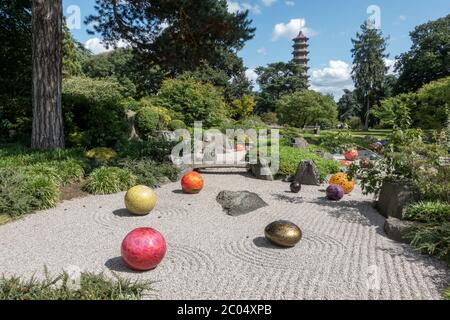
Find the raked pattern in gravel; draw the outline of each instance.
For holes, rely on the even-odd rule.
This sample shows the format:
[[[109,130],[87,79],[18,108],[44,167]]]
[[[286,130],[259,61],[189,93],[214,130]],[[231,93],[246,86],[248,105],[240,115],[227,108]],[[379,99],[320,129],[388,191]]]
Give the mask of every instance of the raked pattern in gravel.
[[[260,181],[237,172],[205,174],[206,188],[197,196],[181,194],[178,184],[169,184],[157,190],[158,206],[148,217],[131,217],[124,208],[123,193],[106,196],[94,196],[64,202],[56,208],[28,216],[21,220],[0,227],[0,274],[29,277],[42,275],[45,265],[52,274],[71,266],[76,266],[87,271],[115,272],[121,276],[154,281],[154,291],[146,295],[147,299],[441,299],[440,293],[449,279],[450,272],[441,261],[415,252],[408,246],[396,243],[388,239],[383,230],[384,218],[371,206],[371,198],[362,195],[359,189],[342,201],[336,203],[325,200],[325,187],[304,186],[299,196],[287,192],[289,185],[280,181],[272,182]],[[154,227],[165,235],[168,245],[168,255],[157,269],[143,273],[131,272],[124,267],[120,258],[120,244],[125,235],[136,227]],[[221,190],[247,190],[258,193],[270,206],[241,217],[227,217],[215,199]],[[277,219],[289,220],[299,225],[305,236],[297,247],[290,249],[278,249],[264,240],[264,227]]]

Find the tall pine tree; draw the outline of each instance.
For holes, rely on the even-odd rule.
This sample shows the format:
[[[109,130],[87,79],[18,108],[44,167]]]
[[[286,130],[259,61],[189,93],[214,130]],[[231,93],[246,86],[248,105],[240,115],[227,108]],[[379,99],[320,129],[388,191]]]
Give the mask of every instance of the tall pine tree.
[[[46,149],[65,148],[64,136],[61,95],[62,93],[62,54],[63,32],[63,21],[62,0],[33,0],[32,13],[32,52],[33,74],[32,78],[33,86],[33,113],[32,136],[32,147],[39,149]]]
[[[352,50],[353,62],[352,76],[355,86],[355,91],[357,99],[361,107],[361,118],[364,124],[365,131],[368,131],[370,123],[370,112],[371,108],[379,103],[383,95],[383,83],[388,69],[385,64],[385,59],[389,56],[385,53],[386,47],[386,40],[382,35],[381,31],[373,27],[372,22],[366,22],[361,27],[361,32],[356,34],[356,39],[351,39],[354,47]]]

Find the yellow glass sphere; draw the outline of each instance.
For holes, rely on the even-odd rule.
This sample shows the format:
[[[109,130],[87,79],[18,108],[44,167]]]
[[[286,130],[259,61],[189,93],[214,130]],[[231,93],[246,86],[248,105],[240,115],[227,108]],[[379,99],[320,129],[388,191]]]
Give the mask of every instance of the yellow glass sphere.
[[[125,203],[126,207],[132,214],[139,215],[146,215],[150,213],[155,207],[157,202],[157,196],[155,192],[150,188],[146,186],[139,185],[132,188],[126,193],[125,198]]]

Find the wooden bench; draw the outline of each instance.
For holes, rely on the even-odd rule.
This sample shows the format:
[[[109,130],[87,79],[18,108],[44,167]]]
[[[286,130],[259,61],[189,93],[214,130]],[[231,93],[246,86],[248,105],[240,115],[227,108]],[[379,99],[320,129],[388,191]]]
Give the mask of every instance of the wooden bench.
[[[320,135],[321,131],[321,127],[319,126],[305,126],[303,129],[304,133],[306,131],[313,131],[316,135]]]

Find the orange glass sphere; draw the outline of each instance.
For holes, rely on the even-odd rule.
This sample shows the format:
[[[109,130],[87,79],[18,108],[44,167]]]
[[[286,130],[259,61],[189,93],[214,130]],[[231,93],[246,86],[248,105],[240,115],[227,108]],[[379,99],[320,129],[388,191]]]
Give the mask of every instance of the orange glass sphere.
[[[354,161],[358,158],[359,154],[357,150],[353,149],[355,150],[349,150],[344,153],[344,156],[347,161]]]
[[[190,194],[196,194],[200,192],[203,188],[204,186],[204,182],[203,177],[197,172],[193,171],[184,175],[181,181],[183,192]]]
[[[354,189],[356,184],[354,180],[349,180],[347,175],[344,173],[339,173],[334,175],[333,175],[329,182],[332,185],[337,185],[343,187],[345,194],[347,194],[351,193]]]

